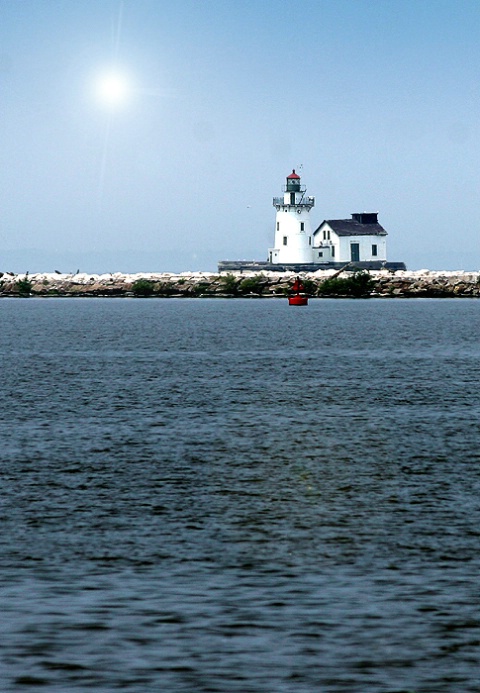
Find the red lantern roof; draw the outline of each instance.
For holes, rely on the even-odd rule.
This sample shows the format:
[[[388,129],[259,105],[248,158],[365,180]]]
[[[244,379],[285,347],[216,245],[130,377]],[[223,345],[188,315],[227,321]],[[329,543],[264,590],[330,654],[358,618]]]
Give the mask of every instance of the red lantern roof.
[[[295,169],[293,169],[291,174],[288,177],[287,175],[287,179],[296,179],[300,180],[300,176],[295,173]]]

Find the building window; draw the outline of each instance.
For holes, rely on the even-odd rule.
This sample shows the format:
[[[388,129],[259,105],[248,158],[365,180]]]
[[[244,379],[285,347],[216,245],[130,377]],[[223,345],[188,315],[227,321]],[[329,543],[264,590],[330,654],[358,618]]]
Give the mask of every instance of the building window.
[[[283,239],[283,245],[286,246],[287,244],[287,236],[284,236]]]
[[[312,240],[310,236],[309,238],[309,246],[311,246],[311,240]]]
[[[323,240],[326,240],[326,232],[324,229],[323,234]]]
[[[332,246],[331,249],[331,254],[332,258],[335,257],[335,246]]]
[[[276,227],[277,225],[277,231],[279,231],[280,224],[278,221]]]
[[[318,253],[318,257],[323,257],[323,252],[321,251],[319,252]]]
[[[300,231],[304,231],[304,222],[300,222]]]
[[[372,256],[376,257],[378,255],[377,244],[372,244]]]
[[[330,230],[328,230],[327,233],[327,240],[330,240]]]

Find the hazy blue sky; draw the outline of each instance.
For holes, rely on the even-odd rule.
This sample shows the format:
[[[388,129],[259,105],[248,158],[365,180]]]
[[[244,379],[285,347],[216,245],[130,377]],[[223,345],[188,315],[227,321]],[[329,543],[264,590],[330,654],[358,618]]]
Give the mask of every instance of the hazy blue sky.
[[[379,211],[379,219],[388,231],[389,260],[406,261],[408,268],[480,269],[480,123],[480,0],[175,0],[0,0],[0,269],[18,271],[151,271],[214,270],[219,259],[264,259],[273,242],[275,213],[272,203],[292,168],[302,168],[302,181],[317,199],[312,221],[349,217],[352,211]],[[113,66],[129,79],[130,93],[123,104],[108,107],[94,90],[100,74]]]

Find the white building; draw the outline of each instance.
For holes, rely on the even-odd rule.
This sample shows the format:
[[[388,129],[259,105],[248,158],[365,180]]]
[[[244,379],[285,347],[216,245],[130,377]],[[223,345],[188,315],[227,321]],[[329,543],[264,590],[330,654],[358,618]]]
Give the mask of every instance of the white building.
[[[387,232],[378,222],[377,213],[365,213],[353,213],[351,219],[333,220],[324,220],[313,234],[313,255],[312,262],[316,263],[335,262],[345,263],[352,262],[387,262],[386,245]]]
[[[294,170],[286,179],[286,184],[283,188],[283,197],[274,197],[273,202],[276,212],[274,247],[268,250],[268,261],[273,264],[312,263],[312,233],[310,219],[310,212],[315,203],[314,197],[307,197],[305,186],[300,185],[300,177]]]
[[[324,220],[313,233],[310,217],[316,198],[306,195],[306,187],[302,185],[300,177],[294,170],[286,179],[286,183],[283,187],[283,196],[273,198],[273,204],[276,209],[274,247],[268,249],[268,261],[219,261],[219,271],[268,270],[283,271],[287,270],[302,271],[312,271],[323,268],[341,268],[347,264],[352,269],[406,269],[404,262],[387,262],[386,231],[378,222],[378,213],[374,212],[353,213],[349,219]]]
[[[294,170],[286,179],[286,184],[283,188],[283,197],[274,197],[273,201],[276,211],[274,247],[268,249],[268,263],[273,264],[322,264],[358,262],[379,263],[386,262],[386,231],[378,222],[377,213],[354,213],[351,219],[333,220],[324,220],[312,234],[310,218],[310,212],[315,203],[315,197],[306,196],[306,187],[302,186],[300,177]]]

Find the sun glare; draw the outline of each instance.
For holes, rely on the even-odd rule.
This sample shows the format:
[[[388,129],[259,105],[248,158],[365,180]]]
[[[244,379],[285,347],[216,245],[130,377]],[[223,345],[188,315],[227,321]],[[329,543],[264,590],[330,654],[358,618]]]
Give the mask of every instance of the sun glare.
[[[102,74],[97,80],[96,85],[96,94],[98,99],[104,104],[109,107],[114,107],[123,105],[128,99],[130,88],[127,78],[122,74],[114,72]]]

